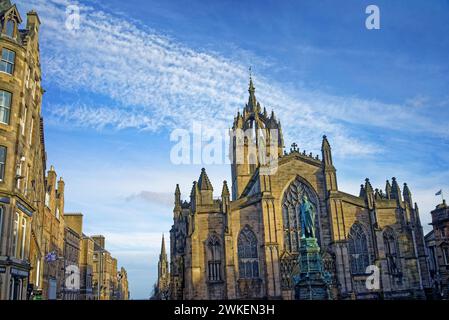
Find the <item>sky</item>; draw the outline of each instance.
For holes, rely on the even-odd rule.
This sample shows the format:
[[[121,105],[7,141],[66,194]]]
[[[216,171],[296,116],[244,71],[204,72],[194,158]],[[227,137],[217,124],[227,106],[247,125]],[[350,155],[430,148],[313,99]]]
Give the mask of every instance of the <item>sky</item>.
[[[89,235],[102,234],[106,237],[106,247],[127,270],[132,299],[148,299],[157,278],[157,265],[162,233],[168,237],[171,225],[175,185],[179,182],[183,198],[187,200],[193,181],[198,179],[202,164],[175,165],[169,154],[176,143],[169,138],[175,129],[191,129],[195,122],[207,128],[229,128],[235,115],[247,102],[249,71],[251,65],[258,100],[269,112],[273,109],[282,124],[286,145],[296,142],[300,148],[319,155],[322,135],[326,134],[331,142],[340,190],[357,195],[361,184],[368,177],[374,187],[384,188],[386,180],[396,176],[400,184],[407,182],[418,205],[425,231],[429,231],[430,212],[442,200],[434,195],[441,188],[449,195],[449,1],[375,0],[351,0],[339,2],[329,0],[271,1],[128,0],[124,1],[17,0],[17,5],[24,18],[28,10],[35,9],[41,18],[40,45],[44,89],[43,108],[48,165],[53,165],[66,182],[66,212],[82,212],[84,216],[84,232]],[[230,181],[230,167],[226,163],[205,166],[218,196],[224,179]],[[365,26],[366,6],[376,4],[380,10],[380,30],[368,30]],[[76,4],[80,10],[79,28],[70,28],[70,10]]]

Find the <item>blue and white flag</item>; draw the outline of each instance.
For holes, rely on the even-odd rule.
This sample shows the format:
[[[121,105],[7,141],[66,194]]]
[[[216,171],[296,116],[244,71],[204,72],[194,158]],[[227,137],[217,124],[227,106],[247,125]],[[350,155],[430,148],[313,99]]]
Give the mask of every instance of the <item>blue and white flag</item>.
[[[437,196],[442,195],[442,190],[440,190],[434,195]]]

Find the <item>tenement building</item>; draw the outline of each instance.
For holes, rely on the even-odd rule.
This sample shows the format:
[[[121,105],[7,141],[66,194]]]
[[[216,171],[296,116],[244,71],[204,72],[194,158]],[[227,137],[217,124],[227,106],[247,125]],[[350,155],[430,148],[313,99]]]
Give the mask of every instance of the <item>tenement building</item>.
[[[41,103],[43,91],[41,85],[41,74],[38,41],[40,22],[37,14],[32,11],[27,14],[26,28],[20,29],[22,18],[16,6],[8,0],[1,0],[0,5],[0,155],[0,299],[22,300],[28,298],[29,288],[42,286],[42,268],[43,256],[42,245],[43,205],[38,199],[43,199],[45,170],[45,152],[43,136],[43,124],[41,114]]]
[[[213,197],[214,189],[205,169],[193,184],[189,201],[182,201],[179,186],[175,189],[174,221],[170,234],[170,298],[175,299],[295,299],[298,275],[307,272],[298,265],[304,227],[308,228],[307,235],[317,240],[320,258],[315,261],[322,266],[329,299],[374,299],[425,298],[430,282],[422,228],[417,205],[413,202],[411,192],[406,183],[401,188],[395,178],[387,182],[384,190],[374,188],[367,178],[363,184],[358,195],[352,195],[339,190],[336,169],[333,163],[331,146],[327,138],[323,137],[320,156],[300,152],[295,144],[285,153],[280,120],[273,113],[268,114],[257,101],[252,80],[249,89],[249,100],[242,113],[238,113],[233,123],[231,172],[232,176],[232,196],[226,182],[223,183],[219,200]],[[301,212],[306,207],[310,221],[304,221]],[[277,158],[275,170],[266,166]],[[242,140],[235,133],[239,130],[246,132]]]
[[[434,293],[437,298],[449,299],[449,206],[447,205],[445,199],[443,202],[436,207],[431,213],[433,230],[426,235],[426,243],[428,250],[430,270],[434,289]]]

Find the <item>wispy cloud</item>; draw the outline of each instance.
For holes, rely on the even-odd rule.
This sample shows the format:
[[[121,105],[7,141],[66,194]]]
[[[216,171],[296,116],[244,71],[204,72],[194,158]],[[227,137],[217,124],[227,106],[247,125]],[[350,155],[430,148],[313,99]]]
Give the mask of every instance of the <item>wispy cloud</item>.
[[[172,194],[159,192],[149,191],[142,191],[140,192],[127,197],[126,199],[127,201],[131,201],[137,199],[143,200],[150,203],[163,205],[169,207],[173,205],[174,197]]]
[[[64,28],[66,14],[65,9],[69,2],[64,0],[29,0],[24,6],[37,8],[42,18],[43,65],[46,82],[68,91],[105,96],[114,103],[106,105],[89,105],[84,102],[69,104],[57,104],[48,107],[50,115],[58,121],[78,126],[92,127],[101,129],[107,126],[119,129],[132,128],[155,131],[164,128],[190,127],[193,120],[207,123],[214,123],[214,127],[228,127],[234,115],[246,99],[247,67],[233,57],[229,58],[199,49],[192,49],[167,36],[116,15],[95,9],[88,5],[81,5],[81,21],[80,30],[70,32]],[[304,142],[304,148],[315,150],[323,133],[331,137],[338,155],[363,155],[376,153],[382,150],[381,146],[361,139],[357,134],[351,132],[342,122],[365,123],[384,127],[391,125],[392,121],[407,126],[415,116],[399,105],[391,105],[349,97],[339,97],[304,88],[289,90],[279,83],[258,75],[256,79],[257,94],[263,105],[275,109],[284,126],[287,142],[297,139]],[[447,133],[446,126],[424,126],[431,121],[421,115],[422,129]],[[397,117],[391,116],[392,111]]]

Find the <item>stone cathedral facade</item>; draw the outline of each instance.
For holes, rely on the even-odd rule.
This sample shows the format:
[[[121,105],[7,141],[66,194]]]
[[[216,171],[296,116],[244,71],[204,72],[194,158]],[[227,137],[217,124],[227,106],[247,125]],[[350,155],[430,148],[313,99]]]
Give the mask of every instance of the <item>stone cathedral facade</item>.
[[[232,195],[225,180],[222,186],[220,199],[213,199],[214,188],[204,168],[193,185],[189,201],[182,201],[179,186],[175,190],[174,222],[170,234],[170,299],[295,299],[295,277],[299,272],[299,261],[301,225],[299,210],[305,194],[316,212],[316,234],[324,269],[329,278],[329,290],[331,299],[424,299],[430,283],[423,233],[417,205],[413,202],[409,187],[404,183],[402,190],[395,178],[387,182],[384,190],[374,189],[367,178],[358,195],[352,195],[339,190],[330,144],[327,138],[323,136],[321,157],[299,152],[294,144],[288,153],[284,151],[281,124],[273,112],[269,116],[256,99],[254,86],[251,79],[249,90],[249,100],[242,113],[238,113],[234,120],[233,129],[256,129],[267,132],[262,137],[268,137],[270,128],[278,130],[277,146],[278,166],[274,174],[264,175],[258,162],[251,161],[246,142],[243,163],[233,161],[231,165],[232,177]],[[372,274],[373,267],[379,271],[378,286],[366,286],[367,278]],[[262,141],[256,142],[257,149]]]

